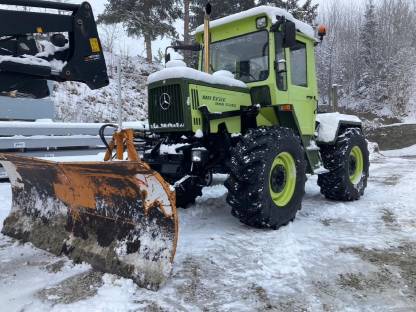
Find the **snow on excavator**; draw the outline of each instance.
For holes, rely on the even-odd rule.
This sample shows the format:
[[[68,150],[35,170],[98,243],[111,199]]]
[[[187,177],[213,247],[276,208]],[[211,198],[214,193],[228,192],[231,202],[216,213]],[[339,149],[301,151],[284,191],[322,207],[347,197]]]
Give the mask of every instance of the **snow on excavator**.
[[[108,148],[104,162],[84,162],[60,163],[8,154],[0,154],[0,163],[6,170],[11,183],[13,196],[11,213],[5,221],[2,232],[6,235],[31,243],[38,247],[58,255],[64,254],[77,261],[90,263],[94,268],[133,279],[139,286],[157,290],[170,274],[175,253],[178,231],[174,193],[160,175],[140,160],[133,143],[133,130],[116,129],[111,143],[105,142],[103,127],[100,135]],[[74,81],[85,83],[93,90],[109,84],[106,65],[91,6],[86,1],[80,5],[30,0],[0,0],[1,5],[13,5],[13,9],[0,9],[0,95],[17,95],[41,98],[49,96],[48,79],[59,82]],[[17,10],[15,5],[42,8],[42,12]],[[126,150],[128,155],[127,160],[122,161]]]

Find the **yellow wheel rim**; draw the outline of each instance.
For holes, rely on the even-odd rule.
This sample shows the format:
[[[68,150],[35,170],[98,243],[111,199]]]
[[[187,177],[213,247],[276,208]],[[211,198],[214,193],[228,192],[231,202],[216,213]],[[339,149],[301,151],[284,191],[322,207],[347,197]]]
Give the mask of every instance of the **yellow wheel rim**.
[[[359,146],[354,146],[351,151],[349,157],[349,176],[351,183],[355,185],[359,183],[361,180],[363,174],[364,168],[364,159],[363,154]]]
[[[283,152],[276,156],[273,162],[271,167],[270,174],[269,189],[271,197],[274,203],[279,207],[284,207],[289,203],[293,196],[295,191],[296,185],[296,164],[294,159],[292,155],[287,152]]]

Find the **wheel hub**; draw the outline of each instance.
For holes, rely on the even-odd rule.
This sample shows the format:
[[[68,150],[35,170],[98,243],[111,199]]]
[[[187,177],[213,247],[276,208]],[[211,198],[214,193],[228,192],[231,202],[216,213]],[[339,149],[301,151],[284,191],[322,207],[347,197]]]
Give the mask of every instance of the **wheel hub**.
[[[279,164],[273,170],[271,176],[271,187],[274,193],[280,193],[283,191],[286,184],[286,177],[287,175],[284,166]]]
[[[357,162],[354,156],[350,155],[349,160],[349,172],[352,173],[356,171],[357,166]]]

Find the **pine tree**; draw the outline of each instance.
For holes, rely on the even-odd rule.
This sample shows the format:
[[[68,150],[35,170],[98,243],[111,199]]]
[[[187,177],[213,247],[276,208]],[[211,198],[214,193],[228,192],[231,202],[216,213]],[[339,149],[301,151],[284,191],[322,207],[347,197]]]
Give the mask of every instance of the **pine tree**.
[[[152,43],[158,36],[165,37],[163,36],[177,37],[177,33],[173,24],[176,19],[182,17],[182,9],[180,6],[181,1],[177,0],[108,0],[104,13],[98,17],[98,21],[106,24],[121,23],[130,36],[139,36],[144,38],[146,49],[146,59],[150,64],[153,58],[152,53]]]
[[[211,16],[213,20],[220,18],[249,9],[255,7],[255,0],[243,0],[239,1],[231,0],[212,0],[208,2],[210,2],[213,8]],[[192,16],[191,21],[191,25],[193,29],[204,23],[204,8],[208,0],[192,0],[191,8]]]
[[[223,17],[246,10],[247,10],[259,5],[270,5],[282,8],[288,11],[294,15],[294,17],[306,22],[312,24],[317,15],[318,4],[312,4],[312,0],[306,0],[303,5],[299,5],[299,0],[261,0],[257,1],[253,0],[242,0],[238,1],[232,0],[211,0],[210,2],[213,6],[213,12],[211,18],[216,19]],[[197,27],[203,23],[204,13],[204,7],[208,0],[191,0],[192,2],[191,6],[192,18],[191,24],[193,28]]]
[[[305,22],[312,24],[316,18],[318,13],[317,11],[318,7],[318,4],[313,5],[311,0],[306,0],[303,5],[299,5],[299,0],[261,0],[257,3],[260,5],[270,5],[285,9],[292,14],[296,18]]]
[[[364,17],[364,22],[360,30],[360,50],[362,67],[361,65],[362,75],[360,81],[360,87],[369,95],[374,95],[373,88],[377,83],[378,79],[379,54],[378,47],[378,24],[376,14],[376,10],[373,1],[369,0],[366,6],[366,9]]]
[[[261,0],[257,3],[260,5],[270,5],[278,7],[286,10],[292,13],[293,12],[294,12],[299,8],[298,1],[299,0]]]
[[[317,10],[319,5],[317,4],[312,4],[312,0],[306,0],[306,2],[300,7],[298,9],[294,14],[294,17],[307,23],[312,24],[313,24],[318,14]]]

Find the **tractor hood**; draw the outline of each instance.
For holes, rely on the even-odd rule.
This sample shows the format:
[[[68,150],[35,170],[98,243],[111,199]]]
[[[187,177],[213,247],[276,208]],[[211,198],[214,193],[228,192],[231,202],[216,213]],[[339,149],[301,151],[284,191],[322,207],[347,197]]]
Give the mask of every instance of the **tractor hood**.
[[[164,81],[170,79],[182,79],[180,78],[196,81],[202,82],[207,84],[228,86],[231,87],[248,88],[246,84],[243,82],[234,78],[232,73],[225,71],[218,71],[211,75],[188,67],[186,65],[183,61],[175,60],[176,61],[171,61],[166,64],[166,68],[150,75],[147,82],[149,86],[154,83]]]
[[[148,103],[149,121],[150,129],[155,132],[163,133],[182,132],[195,132],[203,128],[203,117],[199,109],[204,106],[211,112],[222,112],[232,110],[239,110],[241,105],[246,106],[251,105],[250,91],[248,87],[244,82],[234,79],[233,74],[227,71],[219,71],[211,75],[191,68],[186,67],[185,63],[181,61],[171,61],[166,64],[166,68],[162,70],[150,75],[148,79]],[[211,132],[217,132],[218,125],[214,124],[211,128]],[[235,132],[239,132],[238,128]]]

